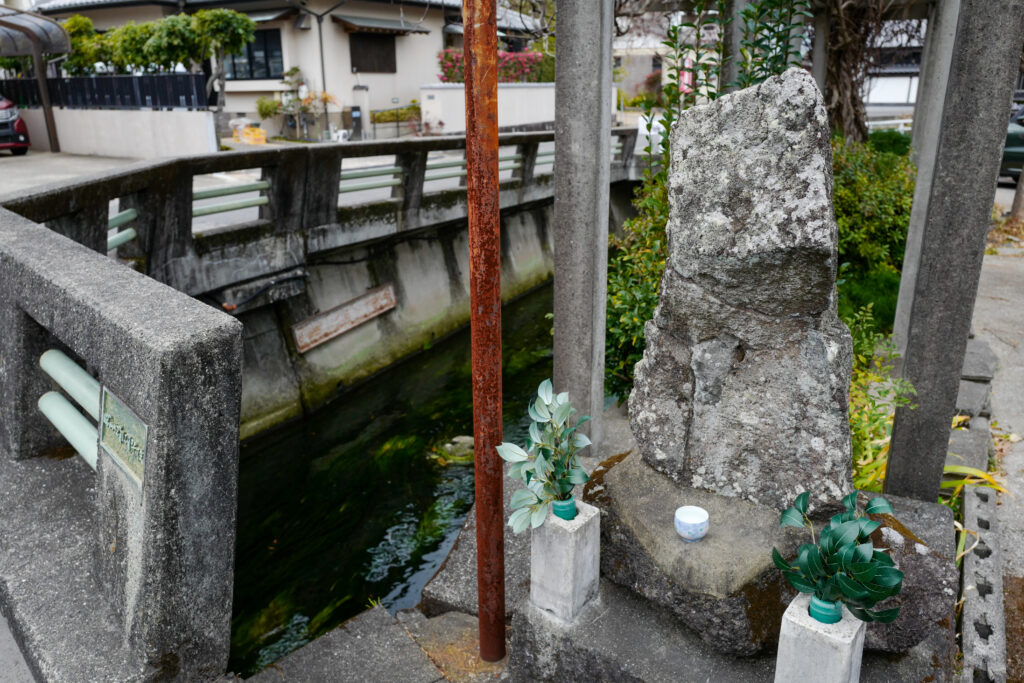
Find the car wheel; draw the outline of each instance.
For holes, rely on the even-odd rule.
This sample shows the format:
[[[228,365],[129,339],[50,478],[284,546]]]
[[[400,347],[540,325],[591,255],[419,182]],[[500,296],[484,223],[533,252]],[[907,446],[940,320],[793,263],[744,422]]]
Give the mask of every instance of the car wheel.
[[[28,148],[21,147],[23,148],[12,148],[11,151],[14,156],[22,156],[27,154]]]

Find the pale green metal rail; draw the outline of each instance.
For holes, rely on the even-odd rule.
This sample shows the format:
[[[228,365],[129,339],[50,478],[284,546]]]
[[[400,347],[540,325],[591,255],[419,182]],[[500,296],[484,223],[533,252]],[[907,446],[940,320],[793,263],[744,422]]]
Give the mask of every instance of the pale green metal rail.
[[[117,229],[138,218],[137,210],[133,208],[129,208],[109,218],[108,223],[108,230]],[[136,238],[137,234],[133,227],[108,237],[107,246],[107,251],[111,251]]]
[[[257,191],[261,192],[267,190],[271,184],[266,179],[255,182],[228,186],[193,192],[193,201],[215,198]],[[198,217],[269,204],[269,198],[262,193],[259,197],[200,207],[193,207],[192,213],[193,217]]]
[[[98,431],[96,424],[100,419],[101,388],[99,382],[61,351],[52,348],[42,354],[39,361],[41,369],[56,382],[94,421],[89,420],[61,394],[55,391],[46,392],[38,401],[38,407],[43,414],[95,471],[97,465]]]

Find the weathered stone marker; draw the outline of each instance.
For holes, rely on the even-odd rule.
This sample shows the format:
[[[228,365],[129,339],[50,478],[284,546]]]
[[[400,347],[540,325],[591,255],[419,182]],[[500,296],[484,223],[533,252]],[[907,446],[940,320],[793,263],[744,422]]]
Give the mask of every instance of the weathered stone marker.
[[[640,452],[603,462],[587,485],[585,499],[603,509],[601,574],[665,609],[719,651],[749,656],[777,640],[783,614],[795,593],[772,564],[771,548],[792,557],[807,535],[779,527],[779,514],[801,491],[812,491],[812,514],[822,516],[852,489],[848,399],[852,352],[849,332],[836,314],[837,230],[831,205],[832,179],[829,131],[822,99],[810,74],[796,69],[683,114],[673,130],[667,263],[655,317],[645,328],[647,343],[630,398],[630,419]],[[882,607],[900,605],[906,616],[890,625],[868,626],[866,640],[875,649],[899,653],[915,645],[951,614],[956,574],[951,558],[933,553],[896,520],[887,518],[875,546],[890,547],[907,576],[904,594]],[[674,534],[672,513],[680,505],[699,505],[710,512],[710,531],[702,541],[687,545]]]
[[[838,500],[852,489],[847,401],[852,353],[849,333],[836,314],[835,286],[837,230],[831,204],[831,154],[827,116],[814,80],[803,70],[793,69],[782,76],[683,114],[674,130],[668,233],[669,256],[654,319],[646,324],[646,354],[636,368],[634,389],[630,397],[631,424],[646,463],[681,484],[782,509],[804,489],[826,500]]]

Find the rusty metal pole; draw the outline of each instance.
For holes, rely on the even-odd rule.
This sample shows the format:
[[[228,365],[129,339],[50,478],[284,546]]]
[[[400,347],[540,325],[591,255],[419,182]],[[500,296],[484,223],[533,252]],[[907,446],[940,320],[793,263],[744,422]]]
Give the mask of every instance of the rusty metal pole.
[[[481,658],[486,661],[497,661],[505,657],[505,610],[502,463],[495,449],[502,439],[501,326],[497,98],[497,36],[495,0],[463,0],[465,71],[467,189],[469,230],[473,415],[474,428],[479,637]]]

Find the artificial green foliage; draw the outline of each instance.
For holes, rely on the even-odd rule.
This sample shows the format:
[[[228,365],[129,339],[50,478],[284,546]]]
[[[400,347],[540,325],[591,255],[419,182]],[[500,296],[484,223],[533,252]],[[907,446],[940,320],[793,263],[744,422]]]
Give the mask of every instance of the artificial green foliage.
[[[539,385],[536,401],[527,408],[531,421],[526,450],[507,441],[496,448],[498,455],[512,464],[507,476],[522,480],[527,487],[517,490],[511,497],[512,513],[508,522],[516,534],[531,526],[535,528],[543,524],[552,502],[556,500],[569,500],[575,485],[587,483],[588,475],[577,459],[579,451],[591,444],[588,437],[577,429],[591,418],[583,416],[574,422],[572,417],[576,412],[569,400],[568,393],[554,394],[551,379],[546,379]]]
[[[872,304],[875,319],[882,330],[892,329],[916,177],[915,167],[907,156],[875,149],[872,145],[847,141],[837,137],[832,140],[834,184],[833,201],[838,229],[839,262],[843,264],[839,284],[839,299],[840,316],[847,320],[862,307]]]
[[[897,618],[900,608],[871,611],[877,603],[898,594],[902,588],[903,572],[895,568],[893,561],[883,549],[875,549],[869,537],[881,524],[858,512],[858,495],[856,491],[843,498],[844,512],[833,516],[816,541],[814,524],[807,514],[810,494],[805,492],[797,496],[793,506],[782,512],[781,526],[805,527],[809,531],[812,541],[801,545],[794,560],[788,563],[777,549],[772,550],[773,561],[791,586],[827,602],[841,601],[854,616],[866,622],[890,623]],[[886,500],[877,496],[868,502],[864,510],[867,514],[892,514],[892,508]]]

